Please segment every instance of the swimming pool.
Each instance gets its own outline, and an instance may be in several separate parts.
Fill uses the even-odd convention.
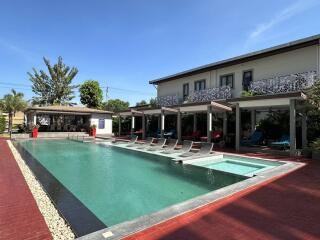
[[[231,173],[247,176],[252,176],[262,171],[264,171],[284,164],[283,162],[266,160],[248,157],[242,157],[231,155],[223,154],[218,155],[202,159],[187,162],[191,165],[199,166],[211,169],[218,170]]]
[[[43,166],[49,173],[82,203],[101,221],[108,227],[148,214],[212,191],[246,179],[246,177],[196,166],[178,164],[168,158],[109,146],[102,146],[92,143],[84,143],[67,140],[38,140],[34,141],[24,141],[17,143]],[[61,202],[65,195],[53,187],[53,198],[57,199],[57,203]],[[68,206],[67,211],[72,211],[76,214],[78,210]]]

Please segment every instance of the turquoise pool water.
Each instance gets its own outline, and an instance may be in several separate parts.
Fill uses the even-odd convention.
[[[103,147],[98,145],[65,140],[38,140],[20,142],[21,146],[29,152],[36,159],[106,225],[111,226],[164,208],[223,187],[246,179],[246,177],[230,174],[195,166],[177,164],[167,158],[112,147]]]
[[[232,173],[242,175],[251,175],[260,171],[263,171],[278,166],[282,165],[283,163],[275,161],[264,160],[251,158],[233,156],[231,155],[221,155],[221,157],[197,161],[193,163],[193,165],[205,167],[211,169]]]
[[[211,168],[217,170],[225,171],[240,174],[246,174],[257,171],[257,170],[265,168],[262,166],[251,164],[249,164],[227,160],[225,161],[203,165],[203,166]]]

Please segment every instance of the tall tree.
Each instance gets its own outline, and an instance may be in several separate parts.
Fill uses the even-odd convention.
[[[1,102],[0,106],[4,112],[8,113],[9,119],[9,131],[11,135],[12,129],[13,117],[14,117],[16,112],[18,111],[22,111],[27,105],[26,101],[24,101],[23,96],[24,96],[23,93],[19,93],[12,89],[11,94],[9,94],[5,95]]]
[[[129,102],[123,101],[119,99],[111,99],[109,100],[108,100],[105,104],[104,108],[109,111],[117,112],[127,110],[129,106]]]
[[[97,108],[101,107],[103,98],[103,93],[102,89],[101,89],[98,81],[92,80],[87,80],[81,85],[79,89],[80,93],[80,99],[81,103],[87,105],[87,107],[92,108]]]
[[[157,102],[156,98],[151,98],[149,101],[150,106],[152,107],[156,107],[157,106]]]
[[[70,102],[74,97],[74,91],[72,91],[78,87],[77,85],[71,85],[72,81],[77,74],[78,73],[78,69],[74,67],[71,68],[63,63],[62,57],[58,57],[58,62],[52,66],[49,60],[43,57],[43,59],[48,71],[48,74],[42,70],[37,71],[34,67],[33,69],[33,73],[28,72],[29,77],[32,83],[32,90],[37,96],[32,99],[34,104],[48,105],[59,104],[61,105],[70,104]]]
[[[145,100],[141,100],[141,101],[136,103],[136,106],[143,106],[148,104]]]
[[[320,79],[318,79],[315,83],[307,92],[309,102],[316,108],[319,110],[320,110]]]

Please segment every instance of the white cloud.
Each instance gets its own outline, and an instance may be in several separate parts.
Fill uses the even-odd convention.
[[[285,9],[279,12],[272,18],[270,20],[260,24],[249,34],[249,40],[253,40],[258,38],[262,35],[267,31],[271,29],[277,25],[291,18],[296,15],[309,9],[315,6],[316,5],[320,4],[320,0],[300,0],[285,8]]]

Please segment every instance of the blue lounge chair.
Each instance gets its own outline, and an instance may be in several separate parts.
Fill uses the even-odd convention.
[[[262,143],[263,137],[263,133],[260,131],[255,131],[250,137],[249,139],[245,139],[241,141],[241,144],[244,145],[257,145]]]
[[[271,143],[272,148],[273,147],[276,147],[285,149],[290,147],[290,136],[286,134],[283,134],[279,140],[278,138],[278,140]]]
[[[166,139],[171,138],[177,137],[176,136],[176,130],[174,129],[169,130],[168,132],[164,132],[164,138],[168,138]],[[161,133],[159,133],[157,135],[159,139],[161,137]]]

